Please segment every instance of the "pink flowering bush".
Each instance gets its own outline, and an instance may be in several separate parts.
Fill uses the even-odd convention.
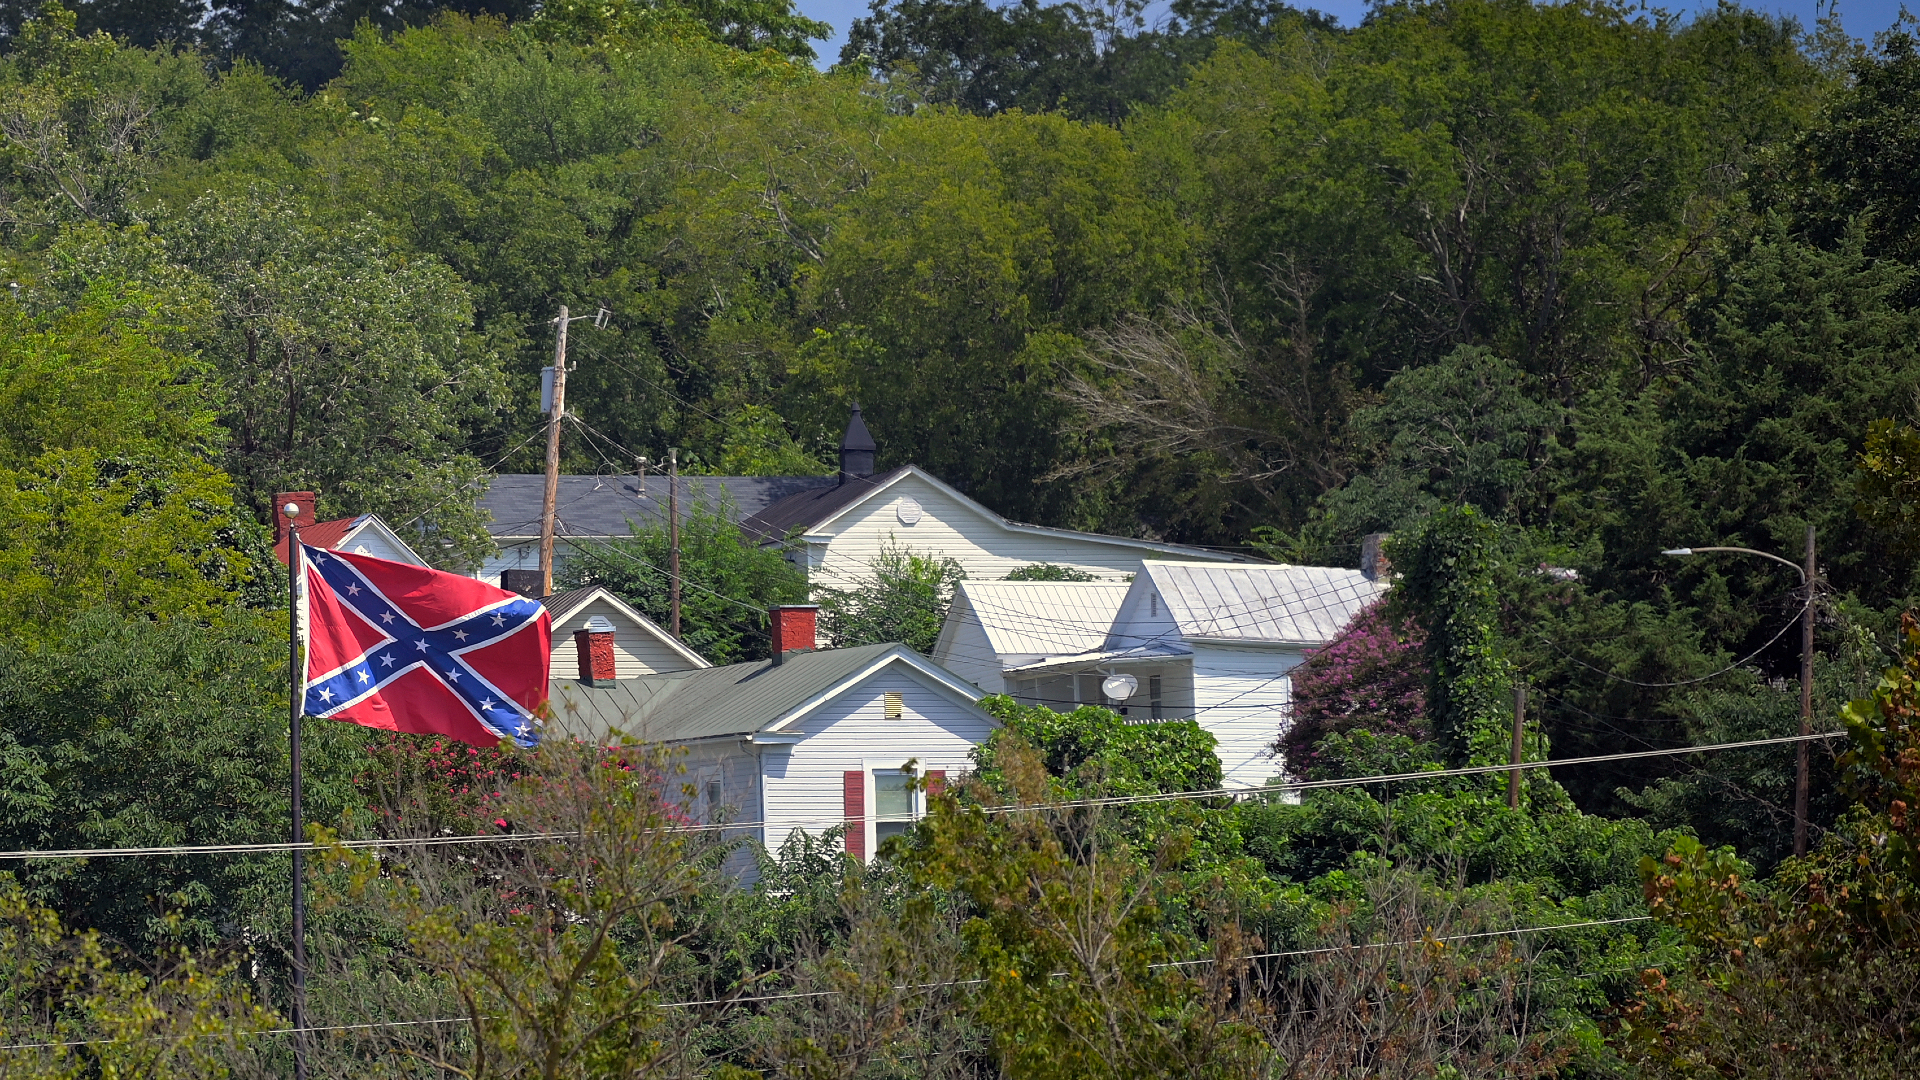
[[[1362,729],[1381,737],[1404,736],[1426,742],[1431,736],[1425,701],[1427,670],[1421,654],[1425,636],[1416,625],[1391,622],[1383,599],[1363,611],[1336,640],[1311,654],[1292,674],[1292,700],[1289,722],[1274,747],[1285,757],[1290,775],[1305,777],[1322,763],[1319,745],[1326,736]]]
[[[370,745],[370,763],[357,780],[382,835],[472,835],[515,828],[507,805],[514,799],[536,798],[554,782],[538,766],[538,750],[520,750],[507,741],[488,749],[438,736],[390,733]],[[660,791],[676,822],[688,821],[682,804],[687,796],[673,784],[674,777],[649,765],[639,770],[648,785]],[[650,758],[646,747],[602,747],[598,753],[600,767],[635,773],[635,756]]]
[[[507,822],[497,807],[511,785],[529,773],[528,755],[507,743],[486,749],[443,737],[390,732],[370,745],[370,763],[358,780],[358,787],[368,798],[379,829],[385,834],[447,833],[469,835],[504,828]]]

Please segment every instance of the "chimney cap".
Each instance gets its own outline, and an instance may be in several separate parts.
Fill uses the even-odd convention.
[[[852,405],[848,424],[840,445],[840,450],[863,451],[873,451],[877,449],[877,445],[864,422],[862,410],[856,400]]]

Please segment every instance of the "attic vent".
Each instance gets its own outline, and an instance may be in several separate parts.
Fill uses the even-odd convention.
[[[903,715],[903,693],[898,691],[886,691],[884,695],[884,718],[889,719],[901,719]]]
[[[1158,597],[1156,593],[1150,595],[1150,611],[1151,615],[1157,617],[1159,613]]]

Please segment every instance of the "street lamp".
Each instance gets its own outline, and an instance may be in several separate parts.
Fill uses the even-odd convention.
[[[1794,856],[1804,856],[1807,850],[1810,755],[1808,742],[1804,739],[1811,734],[1812,690],[1812,662],[1814,643],[1814,587],[1818,579],[1815,557],[1815,528],[1809,524],[1806,529],[1805,567],[1779,556],[1750,548],[1729,546],[1685,547],[1663,550],[1662,555],[1681,557],[1713,552],[1730,552],[1757,556],[1784,564],[1796,570],[1807,593],[1807,602],[1802,614],[1801,693],[1801,713],[1800,734],[1803,740],[1796,745],[1796,766]]]

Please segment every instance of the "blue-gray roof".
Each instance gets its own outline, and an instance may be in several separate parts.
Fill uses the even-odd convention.
[[[664,524],[668,499],[668,478],[651,472],[643,482],[635,475],[561,475],[556,503],[557,534],[580,537],[623,537],[631,534],[635,525],[643,527]],[[778,501],[798,493],[836,486],[837,477],[743,477],[683,476],[679,478],[681,518],[685,518],[698,503],[714,508],[726,506],[735,522],[754,516]],[[546,483],[542,474],[498,474],[478,503],[491,517],[489,531],[496,540],[538,536]]]

